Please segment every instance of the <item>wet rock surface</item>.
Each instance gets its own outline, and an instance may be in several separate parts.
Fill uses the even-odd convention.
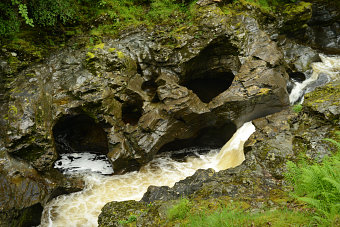
[[[196,22],[194,26],[183,29],[181,38],[173,45],[162,44],[165,37],[156,31],[149,33],[145,30],[137,30],[116,40],[108,39],[92,47],[75,50],[69,47],[54,55],[44,63],[24,70],[11,84],[10,100],[3,112],[7,122],[4,132],[5,138],[2,145],[12,155],[30,162],[37,170],[42,171],[50,168],[60,152],[83,152],[85,148],[106,150],[117,173],[138,167],[148,162],[165,145],[175,140],[196,138],[201,130],[208,127],[216,127],[229,121],[238,127],[247,121],[278,111],[288,104],[288,94],[286,88],[288,77],[283,63],[283,55],[276,45],[259,27],[253,18],[242,15],[233,17],[225,15],[215,3],[197,8]],[[198,39],[193,35],[200,30],[208,30]],[[224,85],[215,90],[208,86]],[[75,119],[68,122],[63,123],[67,117]],[[88,117],[88,121],[80,120],[81,116]],[[80,131],[91,131],[86,135]]]
[[[257,11],[256,7],[241,4],[240,10],[247,13],[225,14],[215,1],[199,1],[193,13],[194,23],[189,27],[184,27],[172,37],[167,36],[171,27],[156,27],[152,32],[141,27],[127,32],[116,39],[104,38],[101,43],[90,45],[81,38],[72,41],[61,51],[54,53],[42,63],[14,70],[0,57],[0,150],[3,154],[1,160],[1,225],[7,226],[15,220],[38,213],[45,202],[58,195],[80,190],[84,184],[78,179],[66,179],[52,168],[60,153],[91,151],[107,154],[116,172],[120,173],[137,169],[152,159],[157,152],[171,150],[178,143],[189,146],[200,141],[208,141],[205,131],[212,131],[225,136],[225,141],[221,138],[208,145],[224,144],[232,133],[245,122],[259,118],[253,122],[258,130],[246,144],[246,160],[240,167],[216,173],[212,170],[200,170],[195,175],[177,183],[173,188],[163,187],[150,187],[142,201],[156,204],[150,211],[160,218],[164,217],[164,207],[158,200],[169,201],[184,196],[202,198],[226,196],[232,198],[242,194],[249,203],[272,203],[282,191],[280,185],[286,161],[294,158],[303,150],[306,156],[313,159],[324,156],[333,147],[320,139],[334,137],[334,132],[339,129],[338,82],[307,95],[303,112],[298,114],[287,109],[274,115],[289,105],[287,87],[289,77],[296,78],[309,69],[311,63],[319,60],[315,47],[326,53],[339,53],[339,11],[336,5],[315,1],[311,4],[297,3],[299,7],[287,7],[280,17],[280,23],[263,24],[273,20],[273,16]],[[297,44],[294,37],[280,37],[291,29],[308,41],[303,44]],[[103,209],[102,222],[106,226],[105,216],[122,202]],[[140,226],[149,225],[149,214],[141,212]],[[115,219],[125,218],[130,208],[128,204]],[[110,216],[108,225],[117,225]],[[29,222],[34,218],[29,218],[22,223],[38,224]],[[141,203],[131,204],[138,207],[146,206]],[[14,73],[15,77],[7,77]]]
[[[309,26],[306,33],[306,36],[311,44],[320,49],[324,49],[327,52],[333,54],[340,54],[340,41],[339,37],[340,33],[339,31],[340,26],[339,22],[340,18],[340,8],[339,4],[334,2],[328,1],[313,1],[313,6],[312,8],[313,14],[308,24]]]
[[[84,183],[81,179],[73,178],[67,178],[57,171],[54,171],[43,174],[39,172],[24,162],[16,160],[1,152],[0,167],[0,226],[31,226],[40,224],[40,218],[42,211],[42,206],[51,199],[61,194],[69,193],[79,191],[83,189]]]
[[[211,169],[205,170],[198,170],[194,175],[176,183],[172,188],[163,186],[163,187],[150,186],[140,202],[133,201],[136,205],[128,210],[130,214],[134,214],[136,218],[135,222],[137,226],[152,226],[158,223],[166,224],[166,211],[182,197],[188,197],[198,206],[204,201],[211,205],[231,201],[243,201],[250,209],[261,210],[264,206],[278,207],[287,205],[287,198],[285,192],[283,177],[287,160],[296,160],[302,158],[309,160],[319,160],[337,149],[330,143],[322,139],[327,138],[335,138],[335,132],[340,130],[338,122],[331,119],[324,113],[333,109],[332,105],[325,105],[320,109],[311,109],[310,103],[318,100],[320,93],[328,94],[329,87],[337,87],[333,84],[329,84],[308,94],[302,111],[297,113],[288,108],[282,111],[253,121],[257,131],[249,138],[244,147],[246,155],[245,161],[238,167],[217,172]],[[120,224],[112,225],[112,220],[127,220],[129,215],[122,213],[128,211],[123,207],[132,202],[111,202],[104,206],[98,220],[99,226],[118,226]],[[333,94],[334,100],[339,100],[340,96],[338,88]],[[119,215],[113,219],[111,213],[119,210]],[[326,98],[325,104],[329,102]],[[152,219],[148,218],[151,214]]]

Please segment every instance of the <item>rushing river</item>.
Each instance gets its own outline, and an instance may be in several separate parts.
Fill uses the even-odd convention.
[[[132,172],[122,175],[105,176],[98,173],[84,174],[86,185],[85,189],[80,192],[60,196],[54,199],[47,204],[44,209],[41,225],[42,227],[49,226],[54,227],[97,226],[97,218],[100,213],[101,209],[106,203],[111,201],[140,200],[150,185],[163,186],[173,186],[176,182],[194,174],[196,170],[211,168],[218,170],[226,169],[240,165],[244,161],[243,144],[256,129],[251,122],[243,124],[221,150],[217,149],[210,150],[207,154],[190,157],[184,162],[178,162],[165,155],[157,157],[152,161],[138,171]],[[92,166],[81,160],[80,165],[88,166]]]
[[[340,56],[328,56],[320,54],[321,62],[315,62],[311,64],[311,68],[312,68],[310,72],[305,72],[307,75],[307,79],[302,82],[294,82],[294,86],[290,94],[289,98],[291,104],[302,103],[304,94],[313,91],[317,87],[334,80],[338,79],[340,75]]]
[[[217,149],[212,149],[207,153],[203,155],[199,155],[199,150],[190,150],[191,153],[197,153],[197,156],[187,158],[187,160],[182,162],[175,161],[165,154],[159,156],[138,171],[132,172],[122,175],[106,176],[101,174],[110,174],[112,170],[106,161],[91,154],[70,154],[62,157],[61,161],[56,163],[56,168],[64,168],[65,173],[72,174],[88,170],[93,170],[82,174],[87,185],[83,191],[66,195],[59,196],[48,203],[44,208],[43,214],[41,222],[41,227],[51,226],[56,227],[81,227],[97,226],[97,218],[102,208],[106,203],[111,201],[140,200],[150,185],[161,186],[173,186],[176,182],[194,174],[197,169],[203,169],[212,168],[217,171],[237,166],[244,161],[243,144],[256,129],[251,122],[243,124],[221,150]],[[340,57],[320,55],[321,62],[316,62],[311,65],[312,69],[309,73],[306,72],[307,79],[302,82],[293,82],[293,87],[289,97],[292,104],[303,102],[303,95],[319,86],[339,77],[340,67]]]

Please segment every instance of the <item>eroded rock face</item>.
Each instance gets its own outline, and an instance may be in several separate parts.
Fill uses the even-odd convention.
[[[319,139],[332,136],[328,131],[337,129],[323,122],[338,120],[338,112],[336,101],[330,97],[325,104],[317,105],[307,97],[306,106],[312,113],[316,111],[327,118],[321,121],[311,119],[306,115],[298,116],[290,111],[260,118],[279,111],[289,104],[286,86],[289,72],[292,76],[307,70],[311,62],[319,60],[316,51],[308,47],[286,40],[280,41],[279,48],[259,26],[256,20],[245,13],[225,15],[214,1],[199,1],[193,12],[195,23],[189,27],[184,27],[173,37],[167,36],[167,28],[157,28],[151,31],[139,29],[126,33],[117,39],[104,38],[103,42],[88,48],[83,47],[75,49],[73,44],[53,55],[43,63],[30,67],[18,74],[9,85],[9,92],[5,93],[5,88],[1,76],[0,107],[0,151],[6,154],[0,169],[3,192],[1,210],[8,212],[7,220],[12,220],[31,209],[41,209],[40,205],[53,196],[81,188],[81,184],[70,189],[68,185],[41,174],[50,172],[59,152],[82,152],[89,148],[94,152],[107,154],[117,173],[138,168],[153,158],[157,152],[174,149],[179,144],[185,146],[204,141],[210,146],[224,144],[233,132],[246,121],[262,118],[253,122],[258,131],[247,147],[246,162],[237,168],[216,173],[211,170],[200,171],[186,181],[180,182],[173,188],[150,188],[143,201],[177,198],[181,195],[194,195],[198,197],[247,195],[249,199],[266,197],[272,194],[267,188],[276,189],[282,176],[283,162],[295,156],[296,150],[306,145],[311,158],[317,157],[316,151],[321,149],[324,155],[330,147],[318,144]],[[311,45],[319,44],[332,50],[337,49],[338,12],[324,6],[299,3],[299,9],[291,14],[287,11],[283,13],[282,20],[274,32],[286,32],[293,26],[295,35],[309,23],[310,27],[305,34],[309,35]],[[217,133],[224,136],[209,144],[214,136],[206,137],[205,131]],[[3,166],[13,158],[22,160],[9,168]],[[6,64],[0,59],[1,73],[8,71]],[[296,119],[305,120],[303,124],[295,124]],[[322,20],[322,33],[317,26]],[[65,179],[60,174],[56,178]],[[7,199],[14,196],[13,202]],[[271,38],[275,41],[276,33]],[[33,196],[29,201],[26,196]]]
[[[217,172],[211,169],[205,170],[199,170],[192,176],[178,182],[171,188],[166,186],[159,187],[150,186],[141,201],[110,202],[104,206],[98,220],[99,226],[108,226],[117,224],[117,220],[127,220],[130,214],[135,214],[135,222],[137,226],[152,226],[158,223],[163,223],[167,220],[166,211],[182,197],[188,197],[196,205],[197,201],[213,205],[222,202],[241,201],[252,209],[260,209],[266,206],[274,207],[287,206],[283,176],[287,161],[304,158],[308,160],[319,160],[337,149],[334,145],[322,139],[327,138],[337,139],[335,133],[339,129],[339,118],[334,109],[334,101],[340,98],[339,89],[335,89],[338,85],[338,81],[323,86],[308,94],[302,111],[297,113],[288,108],[282,111],[253,121],[257,131],[249,138],[244,147],[246,159],[239,167]]]
[[[90,152],[102,154],[108,154],[108,146],[107,138],[106,134],[101,125],[96,123],[93,118],[83,114],[73,116],[65,116],[64,119],[60,119],[57,124],[53,128],[53,136],[55,141],[55,145],[56,151],[60,154],[65,153],[86,152]]]
[[[84,186],[84,182],[82,180],[78,179],[67,178],[57,171],[52,171],[48,173],[42,174],[28,164],[10,157],[1,150],[0,157],[0,226],[35,226],[40,224],[40,219],[44,204],[51,199],[61,194],[74,192],[82,190]]]
[[[264,32],[260,30],[256,20],[243,15],[233,16],[226,16],[215,3],[196,8],[196,24],[183,30],[173,45],[168,45],[167,37],[156,31],[139,30],[132,33],[128,33],[116,40],[109,39],[88,49],[66,49],[54,55],[44,63],[30,68],[21,73],[13,83],[9,102],[3,116],[7,117],[7,125],[4,131],[5,139],[3,145],[11,155],[21,158],[29,162],[39,171],[49,169],[62,151],[62,136],[68,135],[69,150],[80,152],[86,149],[79,145],[84,143],[89,148],[106,150],[116,172],[135,168],[148,162],[163,146],[176,140],[192,139],[198,137],[202,129],[212,127],[218,128],[229,122],[231,127],[230,132],[247,121],[278,111],[288,104],[286,85],[288,77],[283,62],[283,54]],[[67,117],[72,117],[70,124],[64,121]],[[79,135],[79,141],[77,146],[75,135]]]
[[[311,44],[327,53],[336,54],[340,54],[340,26],[339,22],[340,18],[340,6],[336,2],[330,1],[313,1],[313,9],[312,7],[313,14],[311,19],[308,23],[309,26],[306,33],[306,37]]]

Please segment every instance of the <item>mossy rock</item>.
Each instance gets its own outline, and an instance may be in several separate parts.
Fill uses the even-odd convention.
[[[340,81],[336,81],[331,83],[330,83],[325,86],[317,88],[312,92],[305,95],[305,99],[304,104],[306,110],[315,113],[322,114],[327,120],[331,121],[335,124],[339,124],[340,108]]]
[[[300,1],[302,2],[297,3],[287,4],[283,6],[282,13],[283,21],[284,23],[281,29],[281,32],[290,34],[298,31],[307,27],[307,21],[311,19],[312,17],[312,5],[311,3]]]

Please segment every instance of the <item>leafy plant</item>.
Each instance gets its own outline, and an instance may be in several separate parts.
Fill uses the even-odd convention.
[[[191,208],[191,204],[189,200],[187,198],[183,198],[179,201],[180,202],[172,207],[172,208],[168,210],[168,214],[167,215],[168,219],[172,220],[179,219],[184,219],[187,215]]]
[[[15,11],[9,3],[6,3],[0,2],[0,35],[9,35],[15,33],[19,31],[20,23],[17,19],[17,14]]]
[[[315,163],[311,165],[306,164],[306,162],[301,162],[297,164],[290,162],[287,163],[287,172],[285,176],[286,180],[292,185],[294,191],[290,194],[295,198],[307,204],[316,210],[315,219],[322,224],[329,225],[336,225],[340,224],[340,150],[340,143],[331,139],[325,139],[337,145],[338,150],[332,157],[325,157],[321,163]]]
[[[138,218],[134,215],[130,215],[127,220],[121,220],[117,222],[122,225],[125,224],[131,223],[136,221],[137,219]]]
[[[31,10],[32,18],[33,18],[35,23],[44,26],[51,26],[56,25],[58,21],[64,24],[74,19],[77,9],[75,6],[77,4],[71,0],[30,0],[29,6]]]
[[[17,6],[20,14],[24,19],[26,23],[27,24],[33,27],[34,27],[33,20],[33,19],[28,16],[28,9],[26,4],[20,0],[11,0],[13,6]]]

